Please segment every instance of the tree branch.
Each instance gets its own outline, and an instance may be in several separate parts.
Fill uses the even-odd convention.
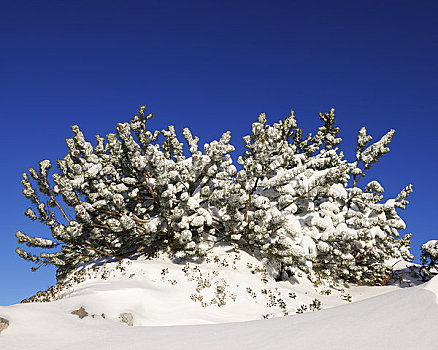
[[[65,212],[61,206],[60,206],[58,202],[55,198],[53,194],[51,188],[50,191],[50,195],[51,199],[55,202],[56,205],[61,212],[65,219],[70,223],[70,219],[67,216]]]
[[[300,195],[291,202],[284,206],[285,207],[280,208],[280,210],[284,210],[285,209],[289,206],[296,202],[296,201],[300,199],[306,195],[319,186],[320,185],[316,185],[314,186],[307,191]]]
[[[251,199],[252,194],[253,194],[257,187],[260,177],[257,177],[257,178],[253,187],[249,193],[248,192],[249,197],[245,207],[244,220],[246,223],[248,219],[248,212]]]
[[[154,200],[155,198],[155,194],[152,189],[149,182],[150,176],[149,172],[145,173],[144,172],[144,176],[146,183],[146,184],[150,193]],[[147,177],[146,175],[147,173]]]
[[[97,252],[102,255],[110,257],[114,257],[116,255],[112,255],[104,252],[98,249],[90,247],[84,246],[86,245],[80,245],[81,248],[94,251]],[[88,241],[86,241],[87,244],[92,244]]]
[[[365,171],[369,169],[371,167],[365,167],[362,171],[359,177],[358,178],[354,180],[353,184],[353,188],[354,188],[358,185],[357,184],[362,177],[365,176]]]

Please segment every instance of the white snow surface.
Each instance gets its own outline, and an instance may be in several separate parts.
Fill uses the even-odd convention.
[[[226,247],[211,252],[208,260],[201,263],[180,261],[163,256],[152,260],[125,260],[121,262],[100,261],[83,266],[69,279],[70,286],[57,294],[57,301],[0,306],[0,316],[9,320],[10,326],[0,333],[0,349],[91,349],[188,349],[192,350],[283,349],[438,349],[438,277],[417,287],[400,277],[400,282],[385,286],[356,286],[338,285],[325,281],[316,287],[304,276],[297,275],[288,281],[276,282],[258,260],[244,252],[236,252]],[[119,322],[120,313],[130,313],[133,317],[133,328]],[[320,300],[323,310],[311,312],[309,306],[315,298]],[[70,312],[83,307],[89,315],[81,319]],[[295,312],[304,304],[308,308],[302,315]]]

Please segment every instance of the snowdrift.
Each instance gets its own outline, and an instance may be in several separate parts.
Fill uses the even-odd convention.
[[[77,281],[58,293],[54,302],[20,304],[0,307],[0,316],[9,320],[10,324],[0,335],[0,349],[167,349],[264,349],[438,349],[438,278],[420,286],[400,288],[406,285],[378,287],[356,287],[325,285],[315,287],[304,277],[289,282],[275,282],[263,269],[257,260],[246,254],[223,251],[215,255],[217,258],[201,265],[177,263],[167,258],[121,264],[116,262],[86,266],[75,274]],[[312,312],[309,306],[315,298],[321,301],[323,310]],[[133,328],[120,322],[121,313],[132,316]],[[309,305],[303,314],[295,314],[301,305]],[[80,307],[88,315],[78,318]],[[345,299],[353,299],[352,304]]]

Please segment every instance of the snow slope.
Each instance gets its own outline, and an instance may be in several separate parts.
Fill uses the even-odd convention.
[[[325,284],[315,287],[304,277],[287,282],[275,282],[254,258],[242,252],[216,251],[208,262],[199,265],[182,262],[176,263],[169,258],[89,265],[76,274],[76,282],[56,293],[58,300],[48,303],[34,303],[0,306],[0,316],[10,320],[10,326],[0,334],[0,349],[179,349],[315,349],[438,349],[438,277],[421,286],[401,288],[404,284],[381,287],[353,287]],[[120,313],[132,314],[134,327],[119,323]],[[323,310],[311,312],[309,306],[315,298],[321,301]],[[83,308],[89,315],[81,319],[70,312]],[[295,314],[301,305],[307,305],[307,312],[301,315]],[[262,317],[279,316],[266,320]],[[345,300],[352,298],[352,304]]]

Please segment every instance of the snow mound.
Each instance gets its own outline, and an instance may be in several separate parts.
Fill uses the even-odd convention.
[[[438,277],[419,287],[407,288],[409,283],[379,287],[335,285],[321,280],[316,287],[304,276],[297,275],[287,282],[276,282],[270,275],[270,269],[248,254],[224,248],[214,250],[203,263],[188,262],[164,256],[149,260],[99,261],[84,266],[74,273],[63,287],[49,293],[55,301],[47,303],[39,302],[0,307],[0,316],[9,320],[10,326],[0,334],[0,349],[145,349],[230,349],[413,349],[435,349],[438,343]],[[47,294],[38,296],[42,301]]]
[[[271,275],[274,268],[264,266],[259,260],[245,252],[226,247],[220,247],[213,251],[201,262],[183,260],[163,255],[154,259],[111,261],[100,260],[80,267],[62,286],[45,293],[38,293],[30,301],[56,301],[66,310],[77,310],[82,307],[91,315],[100,315],[105,314],[105,318],[118,322],[121,313],[132,313],[134,326],[161,326],[202,324],[247,321],[281,316],[308,311],[316,311],[324,307],[330,307],[348,302],[351,298],[342,286],[323,284],[316,288],[303,274],[298,272],[295,278],[285,282],[277,282]]]
[[[424,284],[424,289],[428,290],[434,293],[438,299],[438,278],[436,277],[435,277],[431,279],[431,280]]]

